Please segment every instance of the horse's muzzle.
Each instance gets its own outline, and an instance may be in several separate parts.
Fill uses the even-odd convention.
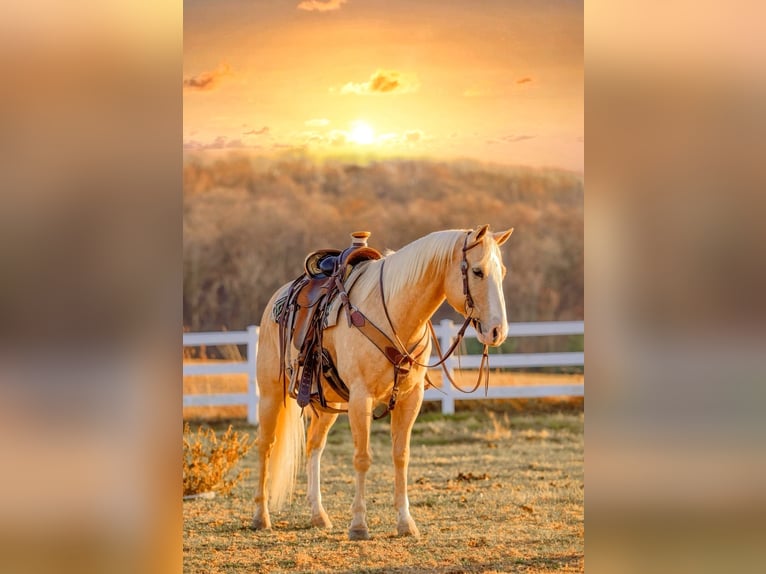
[[[507,336],[507,328],[504,329],[502,322],[490,328],[485,328],[480,321],[476,320],[473,322],[477,332],[477,338],[482,344],[495,347],[501,345],[505,340]]]

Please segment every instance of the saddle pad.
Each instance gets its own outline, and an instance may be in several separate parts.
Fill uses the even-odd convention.
[[[279,321],[279,317],[287,301],[290,284],[287,284],[280,289],[280,294],[273,306],[271,312],[271,318],[273,322],[278,323]]]

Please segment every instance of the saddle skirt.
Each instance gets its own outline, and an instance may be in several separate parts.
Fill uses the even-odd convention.
[[[337,278],[341,281],[343,294],[337,287],[335,273],[329,277],[304,275],[289,285],[284,286],[277,297],[271,312],[271,319],[280,326],[280,351],[284,372],[289,381],[287,388],[289,395],[297,400],[300,406],[304,407],[311,402],[326,410],[331,410],[326,403],[323,382],[330,386],[344,402],[348,400],[348,390],[338,374],[330,354],[322,345],[323,332],[337,325],[347,296],[373,256],[337,270]]]

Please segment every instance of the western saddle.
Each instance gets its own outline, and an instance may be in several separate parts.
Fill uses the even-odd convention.
[[[290,285],[286,294],[276,302],[273,318],[279,326],[281,376],[286,392],[302,407],[312,404],[326,411],[336,411],[327,405],[322,385],[323,378],[344,401],[348,401],[349,394],[348,389],[339,376],[331,357],[322,344],[323,332],[328,322],[328,311],[336,299],[340,298],[340,304],[349,307],[346,283],[356,266],[367,261],[381,259],[381,253],[366,245],[370,232],[353,232],[351,246],[344,250],[326,249],[313,252],[307,256],[304,263],[305,273]],[[296,360],[288,360],[290,344],[298,353]]]

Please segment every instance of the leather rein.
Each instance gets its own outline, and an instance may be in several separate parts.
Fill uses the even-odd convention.
[[[433,340],[435,349],[439,360],[432,364],[424,364],[417,361],[415,357],[408,357],[413,364],[430,369],[441,367],[444,374],[454,388],[466,395],[476,391],[484,380],[485,386],[485,395],[488,388],[489,376],[488,346],[483,344],[482,358],[476,383],[472,389],[466,390],[456,383],[445,365],[446,361],[456,350],[462,341],[469,324],[476,326],[477,321],[473,316],[475,305],[470,290],[468,280],[468,273],[469,265],[467,259],[467,252],[481,243],[480,239],[468,245],[469,231],[465,237],[462,249],[462,258],[460,266],[463,286],[463,294],[465,298],[464,308],[467,314],[463,323],[450,347],[443,353],[432,322],[428,320],[427,326]],[[386,261],[382,261],[379,279],[379,287],[384,311],[389,325],[400,348],[405,348],[397,334],[390,317],[386,303],[383,287],[383,268]]]
[[[471,393],[478,389],[483,379],[485,383],[485,392],[488,387],[489,377],[488,346],[484,344],[477,382],[472,390],[464,390],[455,382],[445,365],[446,360],[453,354],[462,340],[469,325],[478,323],[473,316],[475,305],[469,288],[467,252],[480,244],[480,239],[468,245],[469,231],[464,239],[460,268],[462,277],[466,316],[465,320],[448,350],[443,354],[432,323],[429,318],[427,329],[417,343],[409,351],[399,337],[390,317],[384,294],[383,279],[385,259],[381,261],[379,277],[379,288],[384,312],[394,338],[394,341],[354,306],[350,303],[348,295],[339,279],[336,278],[343,306],[345,308],[349,326],[354,326],[372,342],[394,366],[394,381],[391,397],[387,406],[381,414],[373,414],[374,419],[381,419],[394,409],[398,395],[399,375],[408,373],[411,366],[415,365],[429,369],[441,366],[446,377],[457,390],[464,393]],[[438,361],[433,364],[422,363],[418,360],[427,347],[422,343],[430,332],[434,342],[434,347],[439,357]]]

